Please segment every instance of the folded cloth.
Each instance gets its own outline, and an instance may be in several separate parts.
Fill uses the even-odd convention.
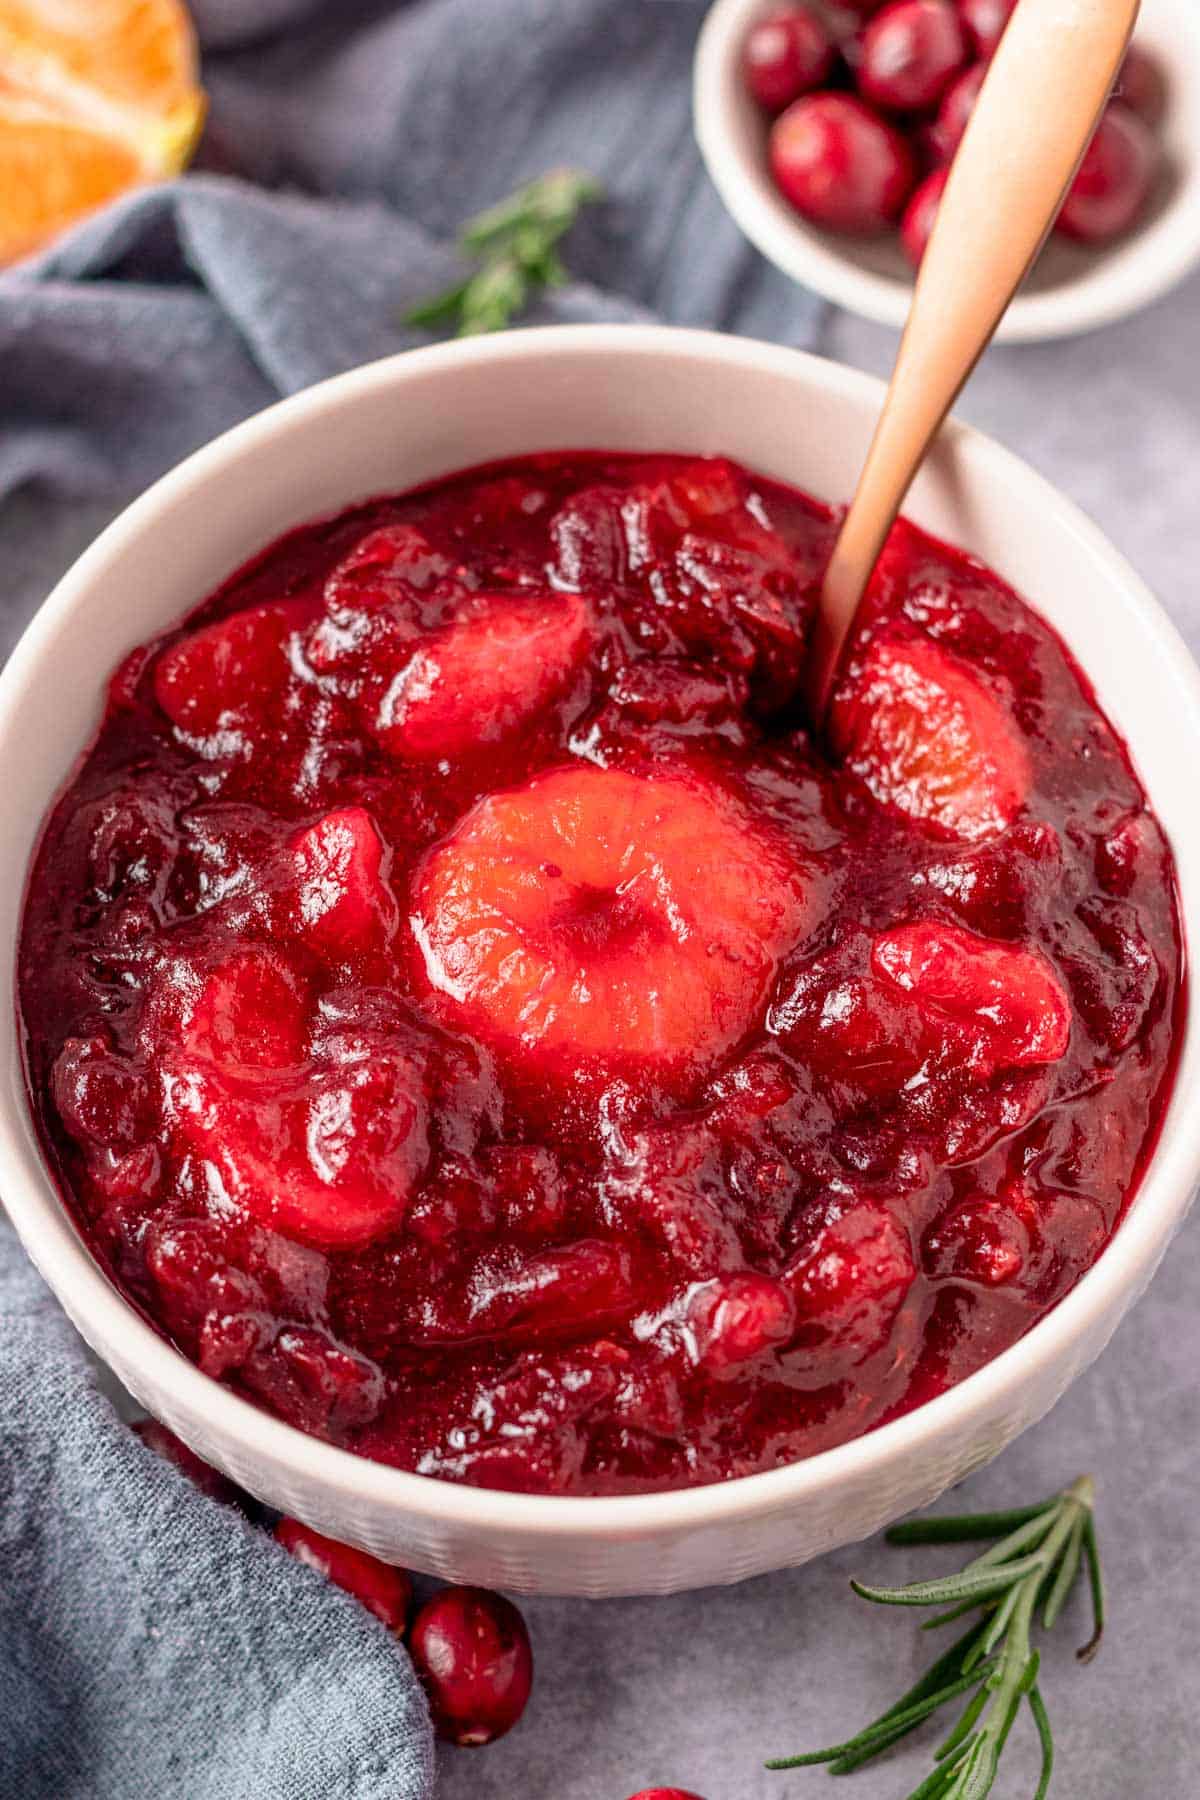
[[[425,1703],[408,1658],[393,1636],[354,1600],[297,1562],[234,1509],[203,1495],[123,1424],[67,1321],[6,1228],[0,1225],[0,1569],[0,1794],[7,1800],[361,1800],[425,1800],[432,1787],[432,1744]]]
[[[401,323],[405,309],[456,277],[453,227],[521,181],[568,162],[597,175],[609,196],[576,229],[569,256],[580,280],[550,297],[535,317],[560,321],[666,316],[808,342],[818,309],[749,252],[704,179],[691,141],[687,74],[704,0],[423,0],[407,6],[350,0],[196,0],[212,103],[207,172],[129,196],[23,267],[0,277],[0,653],[6,653],[49,586],[110,515],[185,453],[276,397],[422,338]],[[373,1620],[157,1460],[128,1431],[96,1385],[81,1347],[7,1233],[0,1230],[0,1800],[414,1800],[430,1791],[430,1736],[406,1656]]]

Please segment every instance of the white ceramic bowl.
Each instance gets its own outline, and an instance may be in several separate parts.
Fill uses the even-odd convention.
[[[1156,56],[1170,77],[1169,105],[1164,127],[1167,167],[1148,217],[1130,235],[1106,250],[1089,249],[1054,237],[998,330],[996,342],[1029,342],[1075,335],[1115,321],[1162,297],[1200,263],[1200,7],[1195,0],[1144,0],[1137,40]],[[867,318],[898,328],[907,321],[913,275],[894,234],[863,240],[824,231],[805,222],[777,192],[767,167],[768,124],[743,87],[740,71],[742,48],[749,25],[770,9],[775,0],[716,0],[705,22],[696,51],[693,106],[696,134],[708,171],[730,213],[760,252],[801,285]]]
[[[1097,1353],[1148,1280],[1184,1214],[1200,1169],[1200,1040],[1190,1020],[1174,1099],[1147,1178],[1113,1245],[1061,1305],[1023,1340],[950,1393],[864,1438],[778,1471],[684,1492],[618,1499],[527,1497],[451,1485],[376,1465],[298,1433],[208,1379],[159,1337],[114,1290],[76,1234],[44,1169],[30,1123],[14,1026],[12,972],[22,904],[21,881],[47,805],[98,722],[105,673],[132,647],[176,619],[254,551],[294,524],[489,458],[567,446],[725,454],[834,500],[850,492],[883,395],[877,381],[793,351],[700,333],[620,325],[529,331],[412,352],[332,380],[266,411],[193,456],[131,506],[75,565],[36,617],[0,679],[0,864],[12,873],[0,892],[2,1056],[0,1139],[5,1201],[28,1250],[86,1338],[146,1407],[252,1493],[324,1531],[422,1571],[513,1589],[591,1595],[666,1591],[732,1581],[794,1563],[870,1533],[983,1464],[1045,1411]],[[1195,814],[1195,770],[1200,764],[1200,681],[1184,647],[1148,592],[1095,528],[1033,472],[977,433],[952,425],[920,476],[909,509],[919,524],[971,548],[1012,582],[1071,643],[1132,750],[1152,800],[1177,850],[1187,933],[1200,942],[1200,837]]]

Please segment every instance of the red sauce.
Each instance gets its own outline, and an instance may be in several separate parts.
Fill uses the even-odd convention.
[[[1029,1329],[1099,1256],[1137,1184],[1165,1105],[1183,966],[1171,855],[1122,747],[1061,643],[994,574],[904,524],[893,533],[834,716],[838,763],[808,736],[800,693],[807,634],[836,519],[819,503],[719,461],[563,453],[487,468],[293,532],[115,674],[99,735],[48,821],[26,904],[19,979],[30,1086],[45,1146],[87,1242],[120,1287],[203,1370],[308,1431],[395,1465],[478,1484],[567,1493],[652,1490],[765,1470],[850,1438],[959,1381]]]

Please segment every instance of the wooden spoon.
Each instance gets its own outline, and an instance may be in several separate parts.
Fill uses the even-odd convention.
[[[809,696],[815,725],[823,725],[844,649],[876,561],[922,459],[1045,241],[1115,83],[1138,13],[1140,0],[1019,0],[984,81],[950,174],[917,279],[912,305],[881,417],[826,575],[810,661]]]

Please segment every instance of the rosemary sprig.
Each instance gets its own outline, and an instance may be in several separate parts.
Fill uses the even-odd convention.
[[[891,1543],[908,1544],[998,1540],[957,1574],[889,1589],[851,1582],[859,1596],[882,1605],[942,1608],[923,1628],[935,1628],[977,1611],[983,1614],[892,1707],[853,1738],[820,1751],[767,1762],[767,1768],[779,1770],[826,1763],[832,1775],[846,1774],[879,1756],[948,1703],[970,1696],[957,1722],[936,1751],[934,1771],[908,1796],[908,1800],[985,1800],[996,1780],[1001,1754],[1024,1699],[1028,1702],[1042,1749],[1041,1775],[1034,1800],[1044,1800],[1054,1766],[1053,1736],[1038,1682],[1039,1654],[1030,1641],[1038,1612],[1045,1631],[1054,1625],[1083,1565],[1087,1568],[1094,1614],[1094,1634],[1077,1656],[1089,1662],[1099,1647],[1104,1621],[1104,1594],[1093,1516],[1094,1490],[1091,1477],[1082,1477],[1058,1495],[1034,1507],[1009,1512],[918,1520],[893,1528],[887,1535]]]
[[[585,204],[599,197],[601,189],[592,178],[576,170],[560,168],[524,186],[504,200],[465,223],[457,241],[464,256],[479,263],[477,271],[462,282],[412,309],[405,316],[406,324],[434,330],[454,325],[459,337],[504,329],[540,290],[564,284],[568,276],[557,247]]]

